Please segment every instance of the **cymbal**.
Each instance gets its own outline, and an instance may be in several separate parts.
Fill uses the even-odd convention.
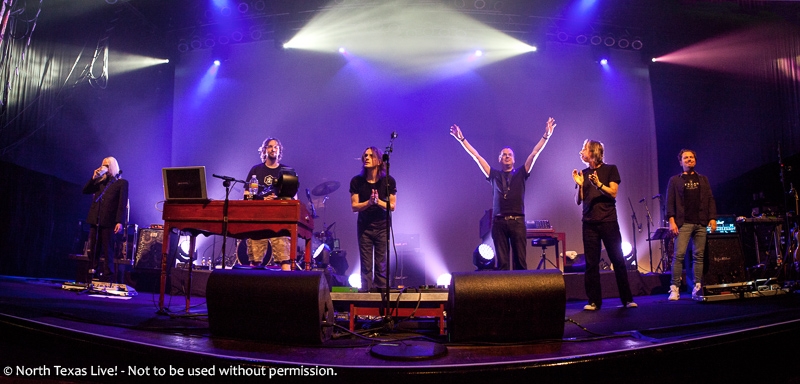
[[[320,184],[313,189],[311,193],[316,196],[323,196],[328,195],[336,190],[340,187],[340,183],[337,181],[327,181]]]

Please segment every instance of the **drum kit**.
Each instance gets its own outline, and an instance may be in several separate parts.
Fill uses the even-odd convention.
[[[338,239],[332,229],[337,222],[334,222],[329,225],[323,222],[322,231],[314,232],[312,240],[312,262],[318,266],[327,267],[330,261],[330,253],[334,250],[338,249]],[[313,218],[318,218],[312,196],[322,197],[320,205],[324,211],[326,202],[331,194],[339,189],[341,185],[338,181],[326,181],[314,187],[311,191],[306,190],[308,200],[311,210]],[[299,261],[302,258],[298,257]]]

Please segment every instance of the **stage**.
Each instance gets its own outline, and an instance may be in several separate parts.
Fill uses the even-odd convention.
[[[626,382],[635,379],[647,382],[672,382],[682,380],[797,382],[800,378],[790,352],[800,340],[800,295],[786,289],[785,294],[702,303],[683,293],[680,301],[668,302],[666,294],[636,295],[637,308],[624,309],[616,298],[606,298],[601,311],[583,312],[583,300],[567,300],[562,338],[508,343],[484,342],[450,342],[433,317],[395,318],[390,330],[378,319],[363,317],[355,323],[355,333],[348,332],[347,314],[340,311],[344,300],[367,299],[372,293],[346,293],[339,296],[332,338],[321,343],[271,342],[220,337],[210,334],[205,296],[192,296],[187,314],[184,295],[166,295],[166,313],[158,313],[158,294],[146,292],[127,297],[94,295],[62,289],[62,280],[0,276],[0,314],[2,365],[13,370],[5,378],[36,380],[43,378],[73,382],[137,381],[147,377],[168,377],[172,380],[185,381],[273,377],[291,375],[330,381],[361,380],[466,379],[530,378],[545,382],[561,382],[568,379],[590,382]],[[374,345],[413,343],[444,346],[447,353],[435,358],[393,360],[370,353]],[[238,297],[228,297],[246,308],[259,306],[246,291]],[[243,329],[252,328],[254,335],[263,332],[265,324],[242,324]],[[295,298],[286,296],[287,312],[296,304]],[[441,300],[441,292],[430,292],[432,299]]]

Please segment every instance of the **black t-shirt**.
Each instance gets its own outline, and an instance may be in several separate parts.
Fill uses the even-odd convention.
[[[369,183],[363,175],[357,175],[351,179],[349,191],[352,194],[357,194],[359,203],[369,201],[373,189],[377,190],[379,199],[388,202],[387,189],[387,179],[389,189],[388,193],[392,195],[396,195],[397,191],[395,179],[390,176],[386,177],[382,177],[375,183]],[[387,212],[377,205],[373,205],[358,213],[358,223],[361,225],[371,224],[376,222],[385,221]]]
[[[509,172],[500,171],[492,168],[486,180],[492,185],[493,191],[493,214],[496,216],[524,216],[525,212],[524,205],[525,183],[529,175],[522,166],[514,169]]]
[[[266,191],[269,189],[273,190],[281,176],[281,172],[285,169],[293,171],[293,169],[283,164],[279,164],[279,166],[275,168],[269,168],[263,162],[252,167],[244,180],[247,183],[244,187],[245,189],[249,188],[249,183],[252,176],[255,175],[259,183],[259,190],[257,195],[262,197],[256,197],[257,200],[264,197],[261,195],[266,195],[273,192]]]
[[[584,177],[583,188],[583,216],[582,220],[585,222],[604,222],[617,221],[616,203],[615,199],[603,193],[589,181],[589,175],[596,171],[599,181],[605,186],[612,182],[619,184],[621,183],[620,176],[616,165],[606,164],[601,164],[601,166],[595,169],[586,168],[581,171]]]
[[[684,223],[697,224],[702,224],[699,216],[700,208],[700,199],[699,178],[697,173],[688,174],[682,174],[681,177],[684,183],[683,193],[684,211],[685,214],[684,219]]]

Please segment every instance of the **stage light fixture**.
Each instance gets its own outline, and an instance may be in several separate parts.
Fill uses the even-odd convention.
[[[265,1],[263,0],[259,0],[254,2],[253,6],[256,11],[263,11],[266,7]]]
[[[313,258],[314,258],[318,266],[326,266],[330,264],[330,247],[326,244],[323,243],[317,247],[313,254]]]
[[[236,42],[240,42],[243,38],[243,36],[242,32],[237,30],[238,31],[234,31],[231,35],[231,39]]]
[[[452,275],[448,273],[441,274],[443,275],[438,276],[436,282],[437,286],[446,286],[446,287],[450,285],[452,279]]]
[[[643,44],[642,40],[638,38],[633,38],[635,39],[631,41],[631,48],[635,50],[640,50],[643,48]]]
[[[630,40],[628,36],[621,36],[617,41],[617,46],[622,49],[627,49],[630,45]]]
[[[581,44],[585,44],[588,42],[588,38],[587,36],[583,34],[578,34],[575,39],[576,43]]]
[[[486,6],[486,1],[484,0],[475,0],[474,3],[474,8],[480,10],[485,8]]]
[[[600,64],[603,66],[607,66],[608,64],[608,60],[604,58],[600,60]]]
[[[556,36],[558,40],[562,42],[566,42],[569,38],[569,35],[565,32],[561,31],[559,32],[558,32]]]
[[[590,42],[591,44],[596,46],[601,44],[603,40],[601,36],[595,34],[590,38]]]
[[[216,44],[214,37],[209,35],[210,36],[207,36],[203,43],[205,48],[213,48]]]
[[[240,13],[244,14],[248,12],[249,10],[249,6],[246,2],[242,2],[238,4],[237,8]]]
[[[213,62],[215,66],[220,66],[221,64],[220,60],[214,60],[214,62]]]
[[[473,251],[473,265],[479,270],[490,270],[495,268],[495,254],[493,249],[489,245],[485,244],[481,244]]]
[[[220,43],[218,44],[224,45],[228,44],[230,42],[230,38],[229,37],[225,35],[220,35],[217,40]]]
[[[483,52],[481,50],[477,50],[474,52],[474,56],[479,57],[483,56]]]
[[[613,34],[609,34],[604,38],[603,42],[605,46],[610,47],[614,46],[616,44],[616,40]]]
[[[348,276],[348,283],[351,287],[360,289],[361,287],[361,278],[360,273],[354,273]]]
[[[189,43],[184,39],[180,39],[177,45],[177,47],[178,51],[182,53],[187,52],[190,48]]]
[[[345,48],[344,47],[340,47],[338,50],[339,53],[342,54],[346,54],[347,52]]]
[[[194,49],[198,49],[202,48],[202,42],[199,37],[194,37],[196,38],[193,38],[190,44],[191,48]]]

